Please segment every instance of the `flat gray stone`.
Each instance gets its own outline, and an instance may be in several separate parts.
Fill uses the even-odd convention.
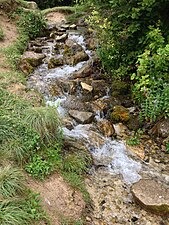
[[[72,117],[78,122],[82,124],[84,124],[91,123],[94,117],[93,113],[89,112],[80,111],[76,110],[69,110],[69,115]]]
[[[131,190],[134,198],[137,203],[145,209],[150,211],[154,213],[161,214],[168,214],[169,212],[169,188],[163,184],[154,180],[146,179],[142,179],[133,185]]]

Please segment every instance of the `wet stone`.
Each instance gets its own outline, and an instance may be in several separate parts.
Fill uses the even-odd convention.
[[[156,181],[152,179],[142,179],[136,183],[132,186],[132,193],[136,202],[145,209],[150,211],[154,213],[161,214],[165,214],[169,213],[169,189],[162,183]]]
[[[94,115],[92,114],[94,113],[81,111],[75,110],[69,110],[69,115],[74,118],[77,122],[84,124],[91,123],[93,119]]]

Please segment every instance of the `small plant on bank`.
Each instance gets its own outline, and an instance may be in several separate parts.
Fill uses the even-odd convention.
[[[26,172],[28,172],[32,177],[37,178],[42,180],[44,179],[54,171],[59,169],[61,166],[62,159],[61,158],[60,147],[58,146],[52,148],[46,149],[33,155],[28,163],[25,167]]]
[[[166,145],[166,152],[169,153],[169,142],[167,142]]]
[[[126,143],[131,146],[135,146],[140,145],[141,141],[140,140],[141,136],[143,133],[143,131],[139,129],[138,129],[134,136],[127,139]]]
[[[2,28],[0,26],[0,41],[3,41],[4,40],[4,36],[5,36]]]

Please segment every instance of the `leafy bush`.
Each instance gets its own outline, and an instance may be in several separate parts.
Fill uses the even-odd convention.
[[[29,37],[31,39],[35,38],[40,35],[41,35],[44,30],[44,29],[46,26],[46,22],[44,18],[40,12],[36,12],[30,11],[26,12],[22,10],[18,10],[19,20],[17,24],[21,33],[23,33]]]
[[[141,116],[148,121],[152,122],[163,116],[168,117],[169,113],[168,112],[169,105],[168,100],[169,87],[168,72],[169,66],[168,57],[169,59],[168,52],[169,44],[168,40],[169,30],[168,16],[169,10],[169,2],[166,0],[154,1],[144,0],[138,1],[132,0],[129,2],[125,0],[119,1],[120,0],[104,1],[106,5],[102,5],[102,8],[99,7],[101,3],[94,0],[89,0],[90,4],[95,4],[96,8],[88,19],[88,21],[97,34],[97,39],[99,36],[99,44],[98,53],[102,61],[104,69],[114,78],[119,78],[125,81],[129,81],[131,77],[133,87],[133,98],[140,106],[142,111]]]

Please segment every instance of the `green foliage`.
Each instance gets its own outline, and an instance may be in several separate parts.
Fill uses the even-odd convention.
[[[0,196],[2,196],[4,198],[12,197],[16,197],[19,194],[23,193],[24,187],[23,182],[24,184],[24,178],[22,174],[18,169],[8,166],[3,168],[1,166],[0,169]]]
[[[38,134],[40,134],[41,140],[45,142],[44,143],[48,144],[53,142],[57,140],[60,141],[61,141],[62,137],[62,133],[60,125],[61,125],[60,122],[58,114],[56,108],[52,107],[44,107],[40,106],[42,107],[37,107],[31,108],[25,111],[25,122],[32,128],[37,131]]]
[[[54,171],[60,167],[62,161],[60,151],[60,147],[55,147],[57,148],[50,148],[40,152],[32,156],[29,163],[25,166],[25,170],[35,178],[41,179],[42,180]]]
[[[143,0],[138,1],[132,0],[129,2],[125,0],[119,0],[105,1],[100,9],[100,3],[93,0],[90,0],[91,5],[95,4],[96,8],[87,20],[97,35],[99,45],[98,52],[104,68],[113,78],[119,78],[127,81],[131,78],[133,85],[133,98],[141,106],[141,117],[151,122],[155,121],[160,117],[168,117],[169,99],[168,100],[169,86],[168,74],[169,56],[168,54],[169,44],[168,40],[169,34],[168,12],[169,4],[168,0],[151,0],[153,1]]]
[[[89,158],[88,157],[84,155],[82,151],[81,152],[79,151],[78,153],[74,153],[68,154],[64,157],[63,164],[63,170],[67,172],[79,174],[77,175],[81,175],[87,172],[88,170],[88,166],[89,166],[91,162]]]
[[[136,146],[140,144],[140,141],[137,136],[136,136],[129,138],[126,143],[131,146]]]
[[[44,18],[40,12],[36,12],[30,11],[26,12],[21,9],[17,11],[20,18],[17,24],[21,33],[23,33],[31,39],[35,38],[40,35],[41,35],[44,30],[46,27],[46,22]]]
[[[169,153],[169,142],[167,142],[166,145],[166,152]]]
[[[42,202],[40,198],[40,195],[32,192],[30,191],[29,190],[27,196],[21,203],[21,204],[28,214],[32,221],[39,221],[43,219],[43,220],[45,223],[46,224],[50,224],[49,220],[46,215],[45,211],[43,210],[41,206]]]

